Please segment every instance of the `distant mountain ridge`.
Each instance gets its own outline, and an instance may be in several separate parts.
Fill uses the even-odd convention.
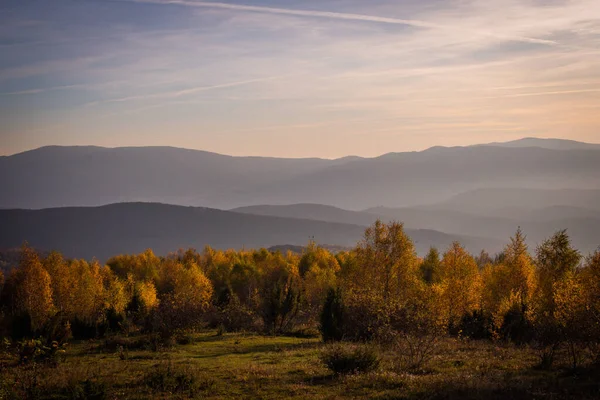
[[[528,242],[532,248],[560,229],[567,229],[575,246],[585,254],[594,250],[600,245],[600,210],[596,210],[561,206],[553,206],[536,209],[514,208],[509,211],[502,209],[489,209],[482,213],[471,213],[462,209],[443,208],[446,202],[430,206],[395,208],[377,207],[358,212],[340,209],[335,207],[311,204],[295,204],[284,206],[253,206],[236,209],[234,211],[259,215],[266,215],[290,218],[300,218],[339,223],[350,223],[365,226],[372,224],[377,218],[387,222],[393,220],[403,222],[407,229],[429,229],[439,232],[460,236],[494,239],[506,243],[520,225],[528,237]],[[469,193],[459,196],[466,200]],[[506,189],[515,196],[517,191]],[[542,195],[553,194],[542,190]],[[469,207],[468,201],[465,208]]]
[[[560,150],[589,149],[600,149],[600,144],[588,143],[573,140],[546,138],[535,138],[529,137],[507,142],[497,142],[486,144],[489,146],[494,146],[514,148],[519,147],[538,147],[547,149]]]
[[[447,148],[433,148],[419,152],[391,153],[375,158],[348,157],[335,160],[313,158],[297,159],[228,156],[209,152],[168,147],[125,148],[79,147],[48,147],[0,158],[0,208],[41,208],[71,206],[95,206],[120,202],[155,202],[226,209],[250,205],[310,203],[325,204],[352,210],[358,210],[380,205],[388,207],[401,207],[436,203],[461,193],[483,187],[498,188],[509,187],[543,189],[565,188],[600,189],[600,149],[591,144],[585,148],[557,150],[539,147],[491,145]]]
[[[343,223],[334,223],[304,219],[254,215],[206,208],[189,207],[152,203],[121,203],[98,207],[72,207],[35,210],[9,209],[0,211],[0,248],[17,248],[25,241],[35,248],[44,251],[59,250],[68,257],[90,259],[94,257],[102,261],[113,255],[128,253],[138,253],[150,247],[159,255],[164,255],[182,248],[192,247],[201,250],[206,244],[219,249],[264,248],[280,245],[305,246],[311,238],[321,244],[352,247],[363,237],[365,226]],[[423,256],[430,246],[445,248],[458,239],[471,251],[476,252],[485,247],[494,252],[500,249],[501,243],[493,239],[467,237],[423,229],[413,229],[406,232],[412,238],[419,254]]]

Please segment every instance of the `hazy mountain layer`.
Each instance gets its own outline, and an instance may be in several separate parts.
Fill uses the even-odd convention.
[[[505,208],[495,212],[490,211],[488,215],[472,214],[462,211],[441,208],[443,204],[424,208],[392,208],[378,207],[359,212],[343,210],[335,207],[310,204],[299,204],[286,206],[256,206],[239,208],[234,211],[263,215],[311,219],[331,222],[359,224],[365,226],[370,224],[379,218],[385,221],[393,220],[402,221],[407,229],[429,229],[455,235],[489,238],[493,238],[500,242],[507,242],[520,225],[528,237],[528,242],[532,248],[560,229],[567,229],[576,247],[585,253],[593,251],[600,243],[600,211],[560,206],[549,207],[532,210],[526,209],[512,209],[512,217],[502,215],[509,214]]]
[[[0,249],[18,247],[25,241],[35,248],[46,251],[59,250],[69,257],[88,258],[95,257],[102,261],[113,255],[125,253],[137,253],[151,247],[157,254],[165,255],[180,248],[192,248],[201,249],[207,245],[221,249],[270,247],[276,245],[306,245],[311,237],[318,243],[353,247],[361,238],[364,232],[364,226],[302,219],[252,215],[206,208],[197,208],[148,203],[123,203],[99,207],[58,208],[39,210],[0,210]],[[428,230],[407,230],[408,234],[413,238],[419,254],[423,255],[430,246],[445,248],[455,240],[461,241],[470,250],[477,253],[482,247],[495,251],[500,248],[500,243],[493,239],[464,237]]]
[[[354,210],[377,206],[397,207],[437,203],[464,192],[481,188],[503,188],[508,187],[542,189],[570,188],[600,189],[600,150],[594,145],[566,143],[561,150],[529,146],[533,143],[548,147],[545,141],[527,139],[521,146],[509,147],[496,145],[448,148],[437,147],[421,152],[393,153],[370,159],[351,157],[335,160],[311,159],[286,159],[251,157],[233,157],[200,151],[161,147],[131,148],[67,147],[47,147],[0,159],[0,208],[42,208],[62,206],[92,206],[118,202],[147,201],[225,209],[256,204],[281,204],[310,203],[327,204]],[[567,206],[579,204],[560,203]]]

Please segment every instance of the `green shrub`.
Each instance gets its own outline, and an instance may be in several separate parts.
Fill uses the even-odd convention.
[[[327,368],[336,374],[362,373],[376,370],[379,366],[380,362],[380,358],[378,352],[372,345],[364,344],[358,344],[338,343],[327,346],[322,352],[320,358]]]
[[[56,365],[63,359],[66,353],[66,344],[60,344],[54,340],[50,345],[46,346],[40,339],[37,340],[31,339],[29,340],[24,340],[18,343],[19,361],[24,364],[31,362],[42,362]]]
[[[214,386],[214,381],[201,381],[195,371],[187,366],[176,366],[169,362],[168,363],[158,364],[149,372],[143,377],[143,383],[155,392],[159,392],[175,394],[186,394],[190,396],[194,396],[198,390],[207,390]]]

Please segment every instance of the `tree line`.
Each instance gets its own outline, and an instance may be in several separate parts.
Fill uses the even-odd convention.
[[[167,341],[179,332],[212,327],[224,331],[254,331],[269,334],[308,334],[319,331],[325,341],[377,341],[383,343],[403,343],[415,365],[425,360],[438,339],[446,335],[502,341],[538,348],[541,366],[550,367],[558,350],[566,350],[574,367],[586,359],[600,362],[600,250],[584,258],[571,244],[566,231],[558,231],[530,253],[522,230],[518,230],[501,253],[492,258],[484,252],[477,256],[470,255],[457,241],[441,254],[433,247],[423,259],[419,258],[401,223],[378,221],[365,230],[364,238],[352,250],[333,254],[311,242],[302,254],[274,252],[264,250],[220,251],[207,247],[201,252],[191,249],[160,257],[149,250],[137,255],[117,255],[102,265],[96,261],[66,259],[58,252],[41,255],[26,244],[22,247],[18,266],[4,276],[0,271],[0,336],[14,338],[43,337],[50,341],[64,341],[71,337],[80,338],[101,337],[111,333],[126,334],[141,333],[150,334]]]

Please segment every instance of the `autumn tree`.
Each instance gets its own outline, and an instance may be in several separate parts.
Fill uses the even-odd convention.
[[[299,313],[301,304],[303,300],[301,284],[301,279],[296,266],[288,264],[279,256],[265,273],[262,291],[263,296],[261,313],[266,331],[270,333],[282,333],[290,330],[293,326]]]
[[[364,340],[377,337],[382,340],[393,335],[395,330],[400,324],[393,322],[402,319],[404,308],[417,296],[423,283],[420,278],[419,263],[412,241],[406,234],[401,223],[393,222],[385,224],[378,220],[371,226],[366,229],[364,237],[354,250],[343,257],[339,283],[343,290],[347,319],[344,336],[352,340]]]
[[[43,266],[51,278],[52,298],[56,311],[61,313],[67,318],[72,318],[74,315],[74,309],[78,300],[76,297],[76,290],[78,283],[78,275],[70,268],[69,264],[59,252],[52,252],[42,261]]]
[[[584,337],[584,341],[596,363],[600,363],[600,248],[586,258],[586,262],[579,276],[583,292],[585,308],[582,318],[586,327],[581,332]]]
[[[428,284],[432,284],[434,275],[439,268],[441,263],[439,251],[435,247],[431,247],[420,266],[421,279]]]
[[[541,365],[548,368],[552,365],[556,351],[564,339],[561,330],[557,305],[557,301],[564,290],[570,290],[565,288],[573,277],[581,259],[579,252],[572,247],[570,240],[565,230],[557,232],[550,238],[543,242],[536,250],[537,288],[533,300],[534,304],[532,315],[537,342],[540,348]]]
[[[309,319],[316,320],[327,295],[329,289],[336,286],[336,275],[340,269],[339,265],[336,259],[330,252],[323,248],[318,246],[312,241],[300,259],[298,268],[300,276],[303,278],[306,304],[306,311]]]
[[[25,313],[29,316],[31,323],[31,328],[35,331],[40,330],[49,319],[54,311],[54,306],[52,296],[52,289],[50,276],[44,268],[36,251],[24,244],[21,251],[21,257],[18,271],[16,301],[17,310]]]
[[[415,288],[418,284],[418,261],[412,240],[407,236],[401,223],[393,222],[385,224],[379,220],[366,229],[364,238],[355,249],[358,267],[349,278],[351,286],[358,290],[366,289],[372,295],[378,297],[385,303],[392,301],[401,304],[413,295]]]
[[[596,362],[600,356],[600,250],[587,257],[584,267],[565,274],[563,278],[555,283],[553,292],[556,309],[555,314],[557,323],[562,335],[562,339],[566,344],[571,360],[572,367],[576,368],[580,363],[582,350],[587,349]]]
[[[113,257],[107,261],[107,264],[116,275],[124,279],[130,274],[137,280],[142,281],[147,281],[156,279],[161,259],[155,255],[151,249],[148,249],[139,255],[121,255]]]
[[[527,339],[529,322],[529,313],[536,284],[535,269],[532,259],[528,252],[526,241],[526,237],[519,228],[503,251],[502,261],[497,264],[489,264],[483,269],[481,274],[483,283],[482,300],[483,310],[491,315],[493,322],[495,334],[520,342]]]
[[[477,264],[474,259],[458,242],[454,242],[444,254],[438,271],[434,276],[434,281],[438,282],[435,286],[441,297],[441,306],[447,317],[450,327],[456,327],[463,316],[473,311],[479,306],[480,298],[480,283]]]
[[[158,311],[155,315],[154,328],[158,330],[165,336],[170,336],[177,329],[195,328],[202,320],[203,314],[209,307],[213,292],[212,284],[194,261],[190,261],[185,265],[176,260],[172,259],[164,262],[159,270],[159,290],[160,299]]]

